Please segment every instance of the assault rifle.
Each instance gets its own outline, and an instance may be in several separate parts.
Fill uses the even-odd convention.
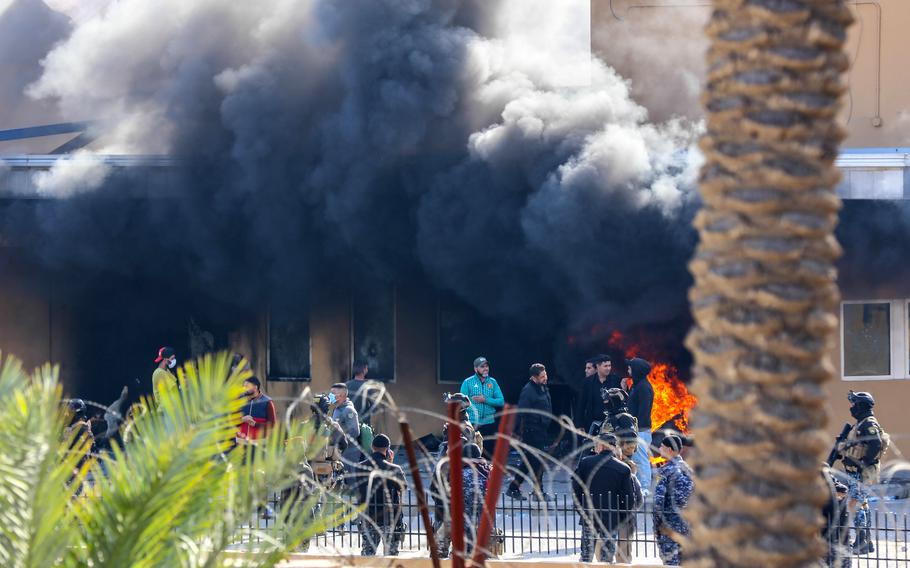
[[[833,447],[827,458],[826,462],[829,466],[833,466],[835,462],[843,458],[839,450],[839,447],[847,438],[852,429],[852,425],[846,422],[839,436],[835,440]]]

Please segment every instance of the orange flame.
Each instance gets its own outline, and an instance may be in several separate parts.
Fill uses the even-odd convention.
[[[655,363],[648,378],[654,390],[654,401],[651,414],[653,427],[657,428],[674,419],[673,424],[680,432],[689,433],[688,423],[690,411],[697,405],[697,398],[688,392],[686,385],[679,379],[677,368],[666,363]]]
[[[689,412],[697,405],[697,398],[689,392],[686,386],[678,376],[678,369],[671,364],[660,362],[652,363],[652,369],[648,378],[654,390],[654,402],[652,408],[652,427],[658,428],[673,420],[672,425],[683,433],[688,433]],[[639,352],[644,351],[638,344],[633,343],[620,332],[614,330],[610,335],[607,342],[610,347],[616,349],[623,349],[626,357],[631,358],[638,356]]]

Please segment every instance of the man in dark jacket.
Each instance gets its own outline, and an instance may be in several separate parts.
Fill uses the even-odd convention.
[[[549,427],[552,414],[552,404],[547,385],[548,378],[545,366],[536,362],[530,368],[530,379],[521,391],[518,404],[518,422],[516,429],[522,442],[525,446],[519,470],[510,484],[507,495],[515,500],[524,500],[525,498],[520,489],[523,477],[527,477],[532,482],[532,495],[539,500],[545,501],[553,499],[552,495],[545,494],[543,486],[544,464],[540,456],[548,449]]]
[[[582,527],[581,562],[592,562],[596,540],[602,540],[600,562],[614,562],[619,528],[628,520],[635,505],[635,492],[631,469],[615,457],[618,444],[617,437],[611,433],[604,433],[599,435],[596,447],[597,454],[583,458],[579,464],[572,479],[573,492]]]
[[[646,496],[650,493],[652,476],[650,460],[650,447],[652,440],[652,431],[651,414],[654,398],[654,390],[648,379],[648,375],[651,371],[651,365],[642,358],[634,358],[629,362],[628,369],[633,380],[628,403],[629,413],[637,419],[639,446],[633,457],[637,467],[636,475]]]
[[[588,360],[594,364],[595,373],[591,376],[585,378],[580,396],[579,413],[579,427],[587,432],[594,421],[600,422],[604,419],[605,405],[608,390],[612,388],[620,388],[621,377],[616,374],[610,358],[606,355],[600,354]]]
[[[372,427],[371,419],[380,409],[379,404],[384,394],[384,386],[378,381],[368,380],[367,376],[369,369],[368,364],[364,361],[354,361],[354,374],[351,380],[346,382],[348,389],[348,397],[354,405],[361,423]]]
[[[406,478],[401,467],[391,462],[390,441],[383,433],[374,438],[371,448],[371,456],[357,464],[349,475],[350,483],[361,504],[366,505],[366,509],[358,524],[361,536],[363,556],[375,556],[380,539],[384,543],[385,555],[394,556],[398,554],[398,548],[403,538],[404,529],[402,515],[401,494],[406,490]]]

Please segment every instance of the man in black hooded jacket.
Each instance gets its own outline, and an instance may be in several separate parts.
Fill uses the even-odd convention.
[[[648,379],[648,375],[651,371],[651,365],[643,359],[635,358],[630,361],[628,366],[632,381],[628,404],[629,412],[637,419],[639,443],[638,449],[633,456],[633,460],[637,466],[636,475],[646,496],[650,493],[651,485],[650,445],[652,441],[652,431],[651,414],[654,398],[654,390]]]

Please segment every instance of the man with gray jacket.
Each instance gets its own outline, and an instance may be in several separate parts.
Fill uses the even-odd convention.
[[[363,457],[359,446],[360,428],[360,421],[356,410],[353,404],[348,398],[348,386],[344,383],[337,383],[332,386],[329,401],[334,407],[331,418],[334,426],[334,434],[331,441],[332,445],[339,447],[344,446],[342,439],[347,444],[341,454],[346,471],[351,472],[353,467],[357,465]]]

